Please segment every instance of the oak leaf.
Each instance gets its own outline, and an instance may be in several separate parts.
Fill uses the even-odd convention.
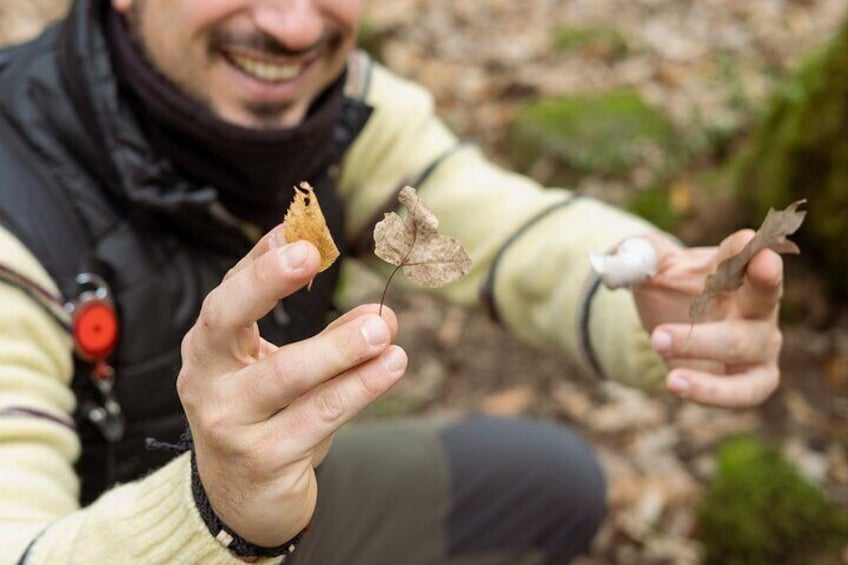
[[[387,213],[374,229],[375,255],[396,267],[391,277],[401,268],[406,277],[423,287],[437,287],[457,281],[471,270],[471,261],[462,245],[455,238],[438,233],[438,220],[434,214],[418,197],[414,188],[407,186],[400,191],[399,200],[407,210],[406,218],[402,218],[395,212]]]
[[[318,249],[321,259],[319,273],[330,267],[339,256],[340,252],[335,244],[322,212],[316,195],[312,186],[306,182],[302,182],[295,187],[294,198],[288,209],[284,219],[284,231],[286,240],[290,242],[305,240],[311,243]]]
[[[759,251],[768,248],[778,253],[799,254],[801,249],[786,237],[796,232],[804,221],[806,211],[797,209],[807,200],[799,200],[791,204],[781,211],[770,209],[762,224],[754,236],[739,253],[726,259],[719,264],[715,272],[707,276],[703,293],[695,297],[690,306],[689,315],[692,322],[697,321],[705,311],[710,300],[726,292],[734,291],[742,286],[746,269],[749,262]]]

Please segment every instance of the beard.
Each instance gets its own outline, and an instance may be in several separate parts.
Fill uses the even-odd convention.
[[[328,57],[337,56],[344,43],[344,37],[340,30],[332,30],[326,33],[314,43],[302,49],[291,49],[271,35],[263,31],[237,32],[221,27],[212,27],[207,34],[206,54],[209,67],[217,59],[222,60],[223,64],[232,65],[225,54],[226,50],[235,48],[249,51],[258,55],[271,58],[288,57],[301,57],[311,52],[324,51]],[[212,115],[222,119],[220,112],[216,110],[211,94],[189,83],[182,83],[178,77],[169,77],[157,63],[148,44],[148,37],[152,37],[151,30],[146,29],[148,0],[135,0],[126,15],[127,26],[133,43],[143,58],[156,73],[160,77],[189,99],[199,104]],[[244,100],[241,108],[250,116],[257,129],[278,129],[280,124],[295,102],[269,102]]]

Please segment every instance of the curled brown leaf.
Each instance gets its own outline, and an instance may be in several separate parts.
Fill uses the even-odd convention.
[[[798,230],[804,221],[806,211],[797,209],[807,200],[799,200],[791,204],[781,211],[770,209],[762,224],[754,236],[739,253],[721,262],[714,273],[707,275],[704,292],[693,299],[689,312],[690,320],[694,323],[702,316],[710,301],[724,293],[733,291],[741,287],[744,281],[745,271],[750,260],[762,250],[768,248],[778,253],[799,254],[800,250],[796,244],[786,238]]]
[[[405,219],[393,212],[386,214],[383,220],[376,225],[374,230],[375,254],[380,258],[395,266],[402,268],[404,275],[414,282],[425,287],[438,287],[458,280],[471,270],[471,261],[461,244],[454,238],[438,233],[438,219],[418,197],[414,188],[407,186],[402,189],[398,198],[408,212]]]

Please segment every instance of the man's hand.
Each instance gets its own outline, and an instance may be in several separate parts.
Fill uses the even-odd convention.
[[[770,250],[761,251],[749,262],[742,288],[711,301],[703,318],[693,326],[689,321],[688,311],[692,298],[703,291],[705,277],[714,271],[721,261],[738,253],[754,235],[753,230],[742,230],[725,239],[718,248],[702,248],[682,249],[667,239],[654,235],[646,237],[658,251],[658,273],[654,278],[634,289],[634,297],[644,325],[650,331],[653,348],[665,358],[670,369],[666,382],[668,388],[679,396],[703,404],[726,407],[748,407],[764,401],[776,388],[779,382],[778,358],[783,338],[777,324],[779,304],[782,293],[782,260],[778,254]]]
[[[297,291],[316,275],[320,260],[317,248],[306,242],[285,243],[279,227],[263,238],[227,275],[222,283],[206,297],[198,319],[181,344],[183,365],[176,385],[191,427],[200,478],[212,506],[220,519],[245,539],[260,546],[273,547],[293,537],[310,521],[318,497],[314,469],[325,455],[334,432],[395,384],[405,371],[407,359],[403,349],[392,344],[397,332],[397,318],[387,309],[378,317],[376,305],[358,307],[338,319],[315,337],[278,348],[260,337],[256,321],[269,312],[280,299]]]

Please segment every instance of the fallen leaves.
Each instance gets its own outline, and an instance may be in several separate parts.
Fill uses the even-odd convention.
[[[398,199],[408,212],[404,219],[394,212],[386,214],[383,220],[376,225],[374,230],[375,254],[380,258],[397,267],[388,280],[386,288],[398,269],[402,269],[405,276],[415,283],[425,287],[438,287],[457,281],[471,270],[471,261],[461,244],[454,238],[438,233],[439,222],[435,215],[419,198],[414,188],[407,186],[401,190]]]
[[[759,251],[768,248],[778,253],[787,253],[796,254],[800,253],[798,246],[786,237],[795,233],[803,222],[807,211],[797,209],[807,200],[799,200],[789,205],[785,210],[777,211],[771,208],[755,235],[739,253],[721,262],[714,273],[707,276],[703,293],[695,297],[690,306],[689,315],[693,324],[701,317],[710,301],[724,293],[734,291],[743,285],[745,270],[749,262]]]
[[[321,259],[319,273],[330,267],[338,257],[340,253],[333,239],[322,212],[316,195],[312,186],[306,182],[301,182],[295,189],[295,194],[284,219],[285,236],[287,241],[292,242],[300,240],[305,240],[313,244],[318,249]]]

